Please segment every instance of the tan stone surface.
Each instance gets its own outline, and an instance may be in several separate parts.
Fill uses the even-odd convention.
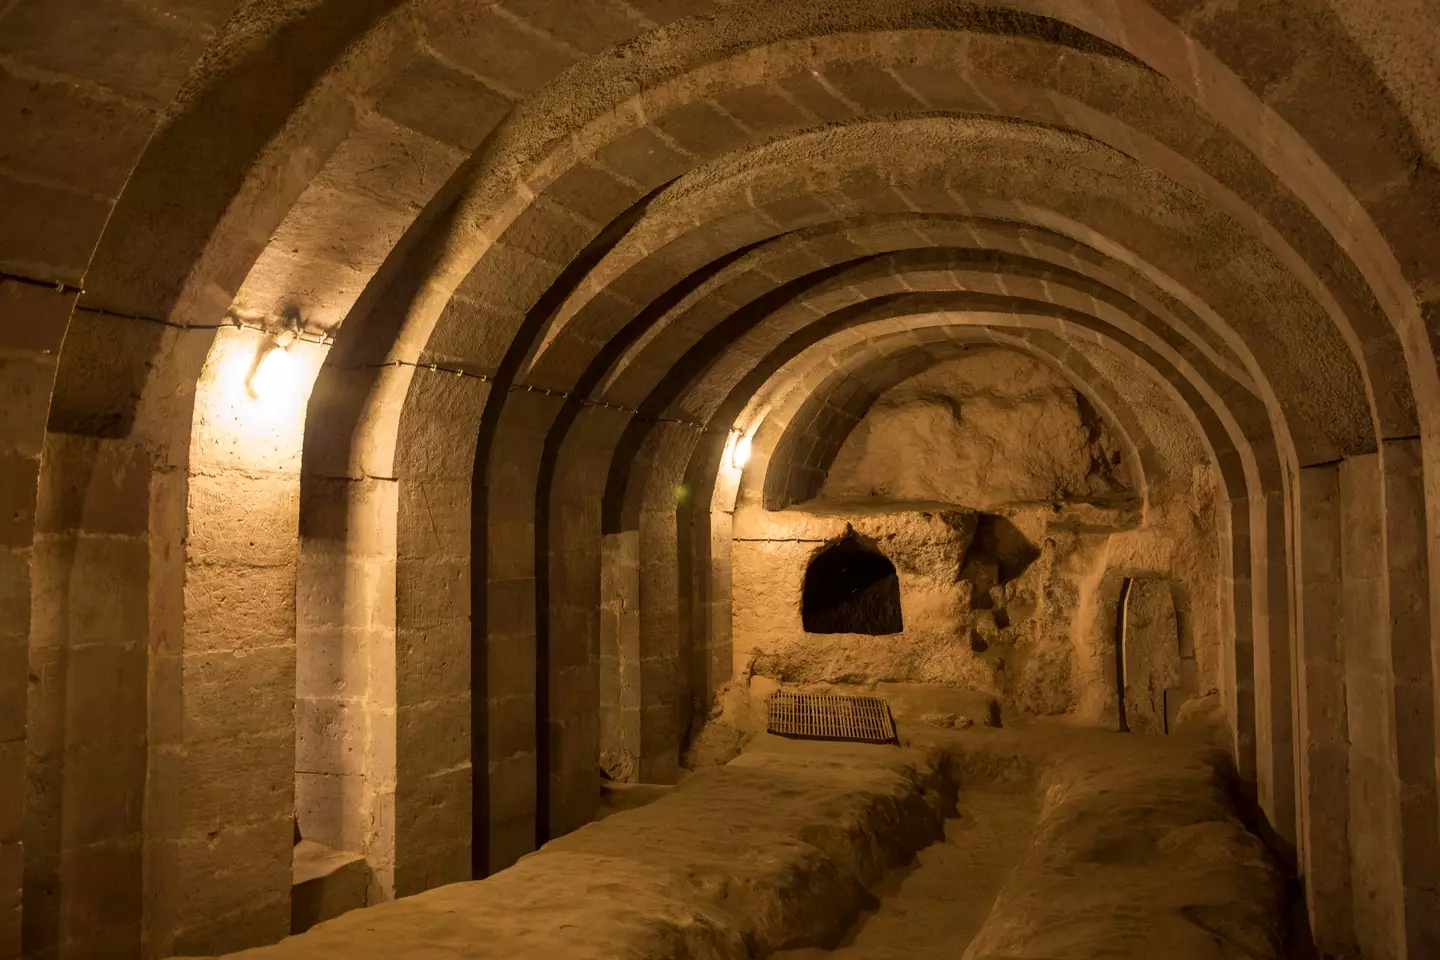
[[[805,949],[831,942],[868,942],[884,956],[912,955],[947,943],[970,956],[1040,955],[1079,960],[1100,949],[1138,960],[1162,949],[1181,960],[1225,957],[1216,937],[1245,946],[1248,956],[1277,959],[1284,931],[1281,878],[1261,843],[1245,831],[1230,800],[1225,760],[1194,744],[1040,728],[1022,731],[942,732],[918,738],[910,750],[767,739],[737,760],[570,835],[484,882],[453,885],[323,924],[302,937],[234,957],[507,956],[737,958],[797,947],[788,957],[824,957],[831,951]],[[963,833],[967,823],[982,814],[1009,837],[1003,842]],[[966,884],[955,850],[983,857],[981,880]],[[916,885],[938,870],[956,880],[916,901]],[[919,909],[915,922],[896,926],[888,917]]]
[[[1061,500],[1110,494],[1125,490],[1124,472],[1111,463],[1120,459],[1117,447],[1093,412],[1079,408],[1075,391],[1054,369],[1014,351],[988,350],[966,359],[942,363],[896,387],[879,398],[844,444],[829,472],[822,495],[831,500],[875,496],[893,500],[934,501],[983,510],[1017,502]]]

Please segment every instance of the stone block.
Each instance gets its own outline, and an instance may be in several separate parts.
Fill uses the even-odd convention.
[[[469,763],[422,777],[402,778],[396,785],[396,849],[397,885],[399,869],[414,858],[449,848],[466,841],[470,835],[472,771]]]
[[[439,558],[435,559],[404,559],[396,562],[396,629],[408,630],[425,629],[469,614],[470,598],[469,565],[468,559]]]
[[[648,189],[652,189],[684,173],[691,165],[691,159],[675,151],[648,128],[641,127],[612,140],[595,153],[595,159],[607,167]]]
[[[190,555],[206,562],[219,560],[255,566],[293,566],[297,554],[299,505],[299,477],[284,475],[254,477],[225,473],[220,475],[194,474],[189,480]]]
[[[64,759],[63,819],[66,849],[70,849],[104,843],[131,842],[138,848],[140,835],[147,762],[146,750],[139,732],[124,741],[68,750]]]
[[[362,702],[328,699],[300,699],[294,703],[296,734],[296,769],[308,773],[338,776],[360,776],[367,772],[369,749],[366,712]]]
[[[533,521],[525,520],[495,519],[485,525],[487,559],[486,578],[491,581],[509,581],[533,577],[535,557],[535,533]]]
[[[364,858],[358,854],[335,849],[310,841],[303,841],[294,848],[293,883],[291,894],[291,934],[299,934],[322,922],[367,905],[367,895],[371,880],[371,872]]]
[[[521,857],[536,850],[536,817],[532,815],[520,819],[494,824],[489,831],[488,862],[490,875],[513,866]]]
[[[0,844],[17,842],[21,839],[24,811],[25,789],[8,789],[0,792]],[[26,775],[26,742],[22,739],[0,740],[0,782],[14,785],[24,783]]]
[[[109,204],[93,197],[0,175],[0,209],[6,210],[7,216],[0,220],[0,269],[47,282],[61,282],[77,287],[83,277],[91,253],[109,214]]]
[[[468,695],[470,682],[470,663],[472,627],[468,620],[454,619],[422,629],[400,629],[396,635],[396,668],[395,673],[396,695],[400,704],[414,704],[432,699]]]
[[[833,93],[814,75],[808,72],[789,74],[778,81],[779,88],[794,102],[823,122],[839,122],[851,119],[856,111]]]
[[[0,956],[17,957],[21,956],[21,892],[24,855],[21,843],[17,841],[0,841]]]
[[[399,706],[396,712],[396,775],[403,782],[459,767],[470,760],[470,738],[471,702],[468,695]]]
[[[5,161],[12,170],[31,178],[61,183],[78,191],[115,198],[154,128],[154,116],[130,103],[88,94],[75,84],[20,78],[0,71],[0,117],[4,117],[8,133]]]
[[[146,652],[141,645],[127,646],[104,644],[70,646],[66,656],[66,741],[72,746],[123,742],[132,738],[143,739],[146,726]]]
[[[486,784],[490,804],[489,811],[492,825],[534,815],[537,778],[536,758],[533,751],[504,757],[491,761],[488,765]]]
[[[174,828],[158,835],[189,841],[228,836],[232,832],[268,837],[261,828],[282,815],[288,824],[283,842],[287,850],[293,837],[295,747],[293,728],[287,727],[271,733],[230,737],[186,747],[183,753],[167,752],[151,757],[151,791],[158,796],[170,795],[178,799]],[[217,859],[212,865],[220,868],[225,862]],[[230,841],[216,841],[219,848]],[[192,855],[201,858],[198,848]]]
[[[26,721],[28,674],[28,658],[24,636],[7,633],[0,633],[0,742],[24,741],[26,734]]]
[[[475,440],[478,429],[478,417],[489,394],[489,384],[474,378],[419,371],[412,383],[409,399],[400,423],[395,452],[396,473],[409,477],[451,479],[469,476],[473,469]],[[438,518],[434,522],[468,523],[468,517]]]
[[[142,849],[139,835],[135,834],[120,840],[71,848],[63,852],[58,881],[64,895],[63,936],[80,941],[93,941],[93,947],[106,946],[116,954],[139,946],[139,921],[142,905]],[[120,937],[122,931],[130,936]]]
[[[396,552],[396,519],[400,484],[396,481],[375,479],[357,480],[306,475],[301,478],[299,529],[303,552],[308,553],[388,556]]]
[[[186,653],[238,651],[293,642],[295,630],[295,570],[293,566],[259,567],[224,562],[187,565],[185,570],[183,647]]]
[[[38,529],[51,533],[82,531],[86,533],[131,536],[144,535],[148,530],[150,488],[150,454],[136,444],[63,434],[47,433],[44,457],[46,464],[39,499]]]
[[[535,582],[532,578],[487,582],[483,615],[487,634],[497,636],[533,635],[536,615]]]
[[[144,12],[105,0],[79,0],[63,12],[43,0],[23,0],[7,10],[0,50],[49,71],[89,80],[156,109],[170,102],[200,49],[196,28],[174,18],[147,16]]]
[[[39,462],[38,458],[0,453],[0,500],[7,504],[7,510],[0,514],[0,545],[25,548],[30,546],[35,528]]]
[[[533,635],[514,634],[510,635],[490,635],[485,641],[486,670],[485,683],[487,694],[491,697],[500,697],[533,694],[536,673],[535,660],[535,641]]]
[[[345,851],[361,851],[365,849],[367,833],[365,815],[372,800],[364,777],[302,772],[296,772],[296,810],[302,839]]]
[[[430,480],[404,480],[394,485],[398,496],[397,513],[400,519],[396,543],[396,554],[401,558],[450,557],[468,556],[470,548],[471,483],[469,479]]]
[[[525,694],[511,696],[495,697],[488,700],[486,705],[487,727],[485,732],[486,744],[486,756],[502,758],[535,751],[537,739],[536,717],[536,704],[533,696]]]
[[[681,147],[697,157],[708,158],[743,147],[751,137],[731,119],[707,102],[698,101],[675,108],[656,119],[655,124],[662,132]]]
[[[401,122],[391,122],[381,111],[361,116],[345,139],[332,154],[316,178],[316,183],[351,190],[414,210],[424,206],[459,164],[462,153],[440,139],[420,132],[420,128]],[[413,104],[414,97],[423,87],[424,76],[416,76],[422,83],[403,91],[398,84],[388,96],[393,113],[410,113],[424,106]],[[432,61],[422,60],[417,73],[433,72]],[[482,127],[477,124],[464,137],[470,141]],[[438,78],[443,85],[447,78],[442,72]]]
[[[429,41],[441,53],[453,61],[495,82],[496,86],[518,96],[528,95],[578,60],[578,56],[565,48],[537,38],[491,8],[462,5],[451,10],[445,9],[433,18],[428,34]]]
[[[431,58],[414,57],[377,105],[380,114],[464,153],[470,153],[512,108],[511,99],[502,91],[491,87],[472,76]]]
[[[468,840],[457,839],[437,851],[406,858],[395,865],[395,892],[397,896],[404,897],[447,884],[463,882],[472,879],[472,852]]]
[[[75,293],[4,278],[0,283],[0,329],[3,333],[3,346],[8,350],[46,354],[58,353],[68,325],[76,297]]]
[[[608,223],[640,198],[641,192],[602,168],[589,163],[579,163],[561,174],[545,189],[547,197],[595,222]]]
[[[532,200],[506,229],[503,235],[503,242],[539,260],[555,265],[557,269],[562,269],[593,240],[598,227],[589,220],[578,217],[568,208],[540,196]]]
[[[182,926],[175,935],[173,950],[179,955],[215,956],[276,943],[287,935],[290,922],[290,898],[287,890],[284,894],[270,894],[241,900],[238,910],[224,915],[200,915],[193,921]]]

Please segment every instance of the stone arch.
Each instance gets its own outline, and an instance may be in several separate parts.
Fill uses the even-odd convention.
[[[1122,143],[1156,169],[1176,169],[1155,143],[1189,157],[1238,196],[1235,216],[1251,230],[1282,234],[1298,284],[1319,292],[1366,384],[1365,408],[1347,401],[1345,468],[1331,467],[1314,437],[1275,437],[1262,500],[1235,513],[1241,535],[1255,515],[1270,544],[1334,544],[1341,519],[1383,545],[1382,556],[1350,555],[1347,570],[1384,570],[1365,597],[1388,610],[1365,637],[1392,662],[1358,665],[1350,687],[1390,718],[1365,746],[1370,786],[1405,783],[1409,806],[1391,789],[1382,805],[1411,852],[1372,902],[1395,904],[1395,914],[1360,918],[1365,946],[1435,936],[1403,891],[1428,889],[1434,780],[1428,604],[1437,545],[1412,518],[1434,510],[1436,376],[1427,325],[1434,275],[1434,133],[1364,13],[1294,0],[1289,32],[1265,11],[1131,2],[1081,12],[1053,2],[940,16],[920,2],[880,11],[849,2],[759,16],[744,5],[631,42],[630,37],[711,5],[633,2],[636,16],[571,25],[528,0],[492,4],[161,3],[124,11],[105,49],[89,48],[73,5],[13,3],[0,16],[6,74],[26,77],[15,95],[44,126],[19,125],[0,180],[5,206],[55,225],[47,233],[0,230],[1,309],[21,337],[5,341],[23,402],[3,426],[22,506],[11,530],[4,595],[44,595],[70,574],[50,562],[66,543],[104,532],[126,548],[83,569],[123,573],[146,562],[161,603],[142,626],[132,610],[123,620],[132,661],[178,623],[187,643],[205,645],[213,616],[183,609],[215,568],[251,570],[249,603],[273,613],[263,660],[282,675],[293,630],[386,632],[398,606],[415,641],[445,636],[447,709],[465,698],[466,590],[421,591],[464,583],[474,555],[486,566],[499,537],[466,543],[472,463],[473,413],[504,394],[515,397],[516,449],[551,457],[559,479],[602,465],[656,378],[627,369],[615,386],[640,392],[635,401],[545,395],[578,391],[576,373],[603,354],[543,329],[514,351],[537,375],[496,386],[490,369],[448,363],[438,321],[458,286],[484,293],[484,283],[453,267],[482,248],[502,275],[516,247],[563,274],[594,232],[671,173],[751,142],[723,120],[728,115],[760,134],[767,95],[779,90],[805,121],[769,132],[921,109],[1024,117]],[[352,327],[332,354],[301,436],[267,437],[258,454],[235,450],[220,370],[265,346],[260,330],[214,331],[240,289],[267,315],[305,304]],[[537,634],[552,609],[586,618],[592,557],[564,547],[563,523],[590,524],[535,498],[534,576],[558,579],[554,603],[517,585],[484,597],[487,617],[533,607]],[[1346,570],[1267,557],[1266,592],[1296,596],[1297,663],[1323,667],[1325,605],[1300,621],[1298,608]],[[253,915],[159,917],[153,935],[211,946],[281,922],[270,869]],[[354,160],[403,126],[433,173],[381,197]],[[300,239],[313,254],[342,232],[349,216],[386,227],[352,264],[332,262],[301,291],[284,247]],[[643,506],[664,510],[678,439],[716,440],[698,418],[654,430]],[[461,875],[464,856],[452,845],[415,846],[406,890]],[[118,497],[147,522],[114,532],[68,510],[80,488],[95,498]],[[258,509],[241,517],[215,506],[209,468],[233,471]],[[646,284],[605,276],[590,332],[615,333],[602,316]],[[437,90],[473,106],[460,130],[413,107]],[[180,672],[197,724],[212,716],[211,677]],[[235,104],[226,137],[195,121],[196,104]],[[571,409],[585,442],[554,441],[548,405]],[[181,852],[203,818],[193,810],[151,849]],[[258,62],[286,94],[258,107],[246,94]],[[634,356],[659,365],[690,348],[684,338],[659,338]],[[241,521],[265,534],[259,552],[225,534]],[[201,177],[167,175],[204,146]],[[30,614],[6,609],[6,635],[30,632]],[[208,872],[200,859],[185,861],[176,891]],[[90,479],[114,467],[130,480],[118,491]],[[267,702],[244,722],[271,723],[285,707]],[[1318,704],[1300,704],[1303,723],[1334,722]],[[897,209],[936,185],[898,185]],[[1246,373],[1263,391],[1284,362]],[[192,753],[238,742],[231,725]],[[180,772],[157,762],[158,797]],[[117,796],[132,796],[143,778],[130,769]],[[0,823],[0,854],[11,856],[14,832]],[[275,761],[272,743],[246,756],[259,765]],[[614,175],[614,165],[654,180],[643,185]],[[1062,225],[1060,212],[1035,209],[1044,225]],[[1237,38],[1267,37],[1265,57]],[[318,365],[323,341],[296,351]],[[799,191],[782,202],[832,204]],[[488,317],[471,303],[459,326]],[[668,556],[664,538],[638,559]],[[345,596],[340,614],[316,601]],[[284,846],[277,829],[260,846]],[[1304,404],[1292,383],[1283,401]],[[924,48],[910,64],[894,54]]]

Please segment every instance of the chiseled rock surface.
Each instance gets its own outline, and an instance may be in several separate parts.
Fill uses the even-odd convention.
[[[1133,736],[1111,736],[1087,750],[1058,752],[1047,765],[1041,781],[1045,795],[1034,841],[1001,891],[990,916],[964,955],[964,960],[999,960],[1023,957],[1050,960],[1232,960],[1278,960],[1285,955],[1285,882],[1264,844],[1246,829],[1238,816],[1228,761],[1219,751],[1173,740]]]
[[[299,958],[536,958],[658,960],[747,960],[788,946],[824,941],[844,930],[868,898],[867,887],[939,836],[948,790],[947,766],[937,752],[830,745],[809,755],[793,749],[747,753],[726,766],[702,771],[645,808],[617,813],[555,841],[505,871],[483,881],[456,884],[337,918],[275,945],[231,955],[252,960]]]
[[[795,957],[830,957],[820,945],[850,942],[862,913],[895,936],[883,944],[886,956],[931,956],[948,924],[987,913],[962,960],[1281,960],[1286,931],[1286,886],[1268,850],[1241,822],[1228,759],[1198,738],[1110,734],[1059,723],[1004,730],[935,728],[900,712],[907,748],[760,739],[731,764],[698,772],[644,807],[618,812],[558,840],[487,881],[456,884],[338,918],[274,946],[230,955],[247,960],[303,958],[562,958],[572,960],[750,960],[795,947]],[[1010,875],[997,888],[946,882],[940,895],[906,899],[895,884],[946,868],[932,850],[903,872],[886,874],[944,835],[942,817],[952,809],[959,786],[961,824],[996,786],[1012,792],[1015,830],[1036,822],[1033,839],[989,867]],[[923,901],[941,913],[908,920]]]

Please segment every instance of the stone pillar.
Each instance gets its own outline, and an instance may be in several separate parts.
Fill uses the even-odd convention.
[[[1325,953],[1344,956],[1354,952],[1350,853],[1348,833],[1349,810],[1348,727],[1346,715],[1345,638],[1343,607],[1340,467],[1334,463],[1300,470],[1297,566],[1298,592],[1297,727],[1301,873],[1304,878],[1309,920],[1317,946]]]
[[[24,856],[22,837],[24,790],[19,787],[26,780],[26,719],[28,640],[31,633],[31,568],[41,456],[60,346],[75,302],[75,292],[5,277],[0,280],[0,423],[0,501],[7,505],[0,513],[0,783],[12,786],[0,792],[0,959],[18,957],[21,940],[21,897]]]
[[[1399,781],[1395,771],[1394,680],[1389,651],[1389,641],[1383,488],[1379,455],[1372,454],[1346,459],[1339,468],[1342,569],[1341,604],[1345,636],[1344,655],[1346,710],[1349,738],[1349,837],[1356,941],[1363,955],[1374,960],[1397,960],[1404,957],[1404,886],[1402,877]]]
[[[548,836],[557,837],[592,820],[600,801],[599,769],[601,713],[599,675],[602,595],[601,508],[608,472],[604,467],[629,420],[628,414],[604,406],[581,407],[562,439],[553,467],[549,504],[548,611],[549,708],[547,721],[550,750],[550,791]]]
[[[1381,451],[1383,480],[1386,599],[1388,608],[1389,656],[1393,680],[1393,722],[1396,775],[1399,787],[1399,820],[1404,900],[1405,955],[1410,960],[1440,956],[1440,807],[1437,803],[1435,686],[1432,671],[1433,635],[1423,459],[1419,439],[1383,441]]]
[[[64,957],[91,954],[138,956],[141,944],[142,812],[147,770],[146,715],[149,454],[128,440],[49,434],[46,441],[32,570],[34,575],[29,673],[31,677],[26,809],[25,940],[27,955]]]
[[[247,378],[268,338],[254,332],[228,329],[216,334],[197,385],[190,443],[175,445],[152,479],[150,518],[151,644],[149,654],[149,780],[146,794],[145,914],[148,956],[219,953],[277,941],[289,933],[293,843],[295,748],[295,652],[300,450],[306,400],[324,351],[312,343],[292,346],[293,366],[260,398],[250,395]],[[208,333],[184,334],[185,350],[205,345]]]
[[[672,491],[670,509],[643,512],[640,519],[639,580],[640,751],[638,777],[644,783],[674,784],[678,779],[682,728],[682,710],[686,698],[682,696],[678,608],[679,574],[676,549],[675,516]]]
[[[364,856],[370,874],[365,902],[373,904],[395,897],[395,717],[396,713],[395,590],[397,485],[394,481],[368,478],[354,480],[306,476],[301,480],[300,557],[297,574],[296,813],[303,838]]]
[[[505,571],[492,557],[472,555],[475,543],[488,544],[472,530],[472,507],[483,492],[473,487],[476,431],[480,413],[491,396],[490,385],[480,379],[417,369],[411,381],[395,435],[394,469],[397,479],[394,634],[395,895],[402,896],[483,875],[474,862],[476,841],[486,850],[487,819],[476,819],[476,790],[489,790],[487,772],[473,764],[496,759],[483,738],[497,733],[493,715],[493,684],[514,682],[489,655],[493,636],[512,637],[524,597],[493,590],[487,578]],[[520,678],[532,685],[533,666]],[[500,806],[492,795],[487,798],[492,812]],[[484,647],[475,647],[476,636],[485,637]],[[489,602],[504,593],[508,603]],[[525,749],[533,751],[533,735]]]
[[[641,691],[639,530],[605,534],[602,540],[599,680],[600,686],[600,766],[606,775],[617,781],[640,782],[641,734]]]
[[[502,399],[498,423],[487,441],[483,434],[477,456],[487,458],[488,467],[476,494],[488,498],[484,521],[476,526],[475,550],[485,550],[483,594],[486,663],[484,667],[485,729],[475,734],[484,737],[488,812],[486,869],[492,873],[512,865],[519,857],[535,849],[538,832],[539,782],[537,678],[538,672],[535,500],[544,441],[564,401],[560,397],[517,387]]]
[[[1280,837],[1292,844],[1296,841],[1295,776],[1292,736],[1290,578],[1284,496],[1277,491],[1252,500],[1251,537],[1256,563],[1254,571],[1254,664],[1257,798],[1271,825]]]

